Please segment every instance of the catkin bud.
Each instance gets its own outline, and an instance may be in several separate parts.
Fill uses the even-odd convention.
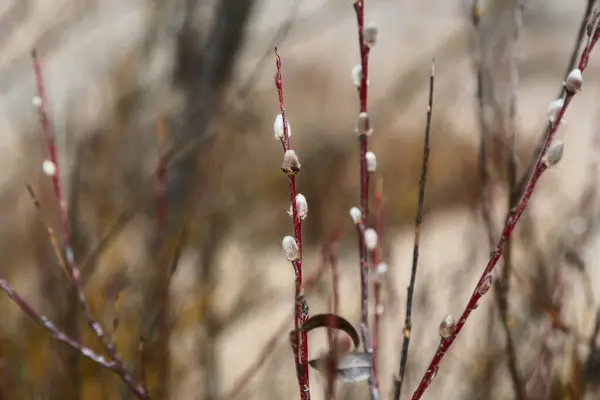
[[[301,165],[297,156],[294,150],[287,150],[284,155],[284,156],[281,168],[287,175],[291,176],[296,174],[299,172]]]
[[[352,69],[352,80],[354,85],[358,87],[362,86],[361,85],[362,77],[362,67],[360,64],[356,64]]]
[[[561,159],[563,154],[564,148],[564,143],[560,140],[555,140],[550,146],[547,151],[542,160],[546,167],[550,167],[556,165]]]
[[[547,113],[549,120],[549,122],[554,123],[556,120],[564,104],[564,99],[561,98],[553,101],[549,104]]]
[[[55,163],[50,160],[45,160],[42,165],[42,169],[45,175],[49,176],[50,177],[54,176],[56,173],[56,167]]]
[[[369,116],[367,112],[360,112],[357,118],[356,128],[355,130],[358,135],[365,135],[369,136],[372,134],[372,130]]]
[[[306,218],[308,211],[308,205],[305,196],[301,194],[297,194],[296,199],[296,207],[298,215],[299,218],[303,220]],[[293,209],[291,205],[288,214],[293,217]]]
[[[377,171],[377,163],[376,156],[373,152],[369,151],[365,154],[366,159],[367,169],[367,171],[372,173]]]
[[[367,250],[372,251],[376,249],[378,244],[378,235],[376,231],[375,230],[371,228],[367,228],[364,233],[364,240]]]
[[[439,334],[442,339],[448,339],[454,334],[455,322],[452,316],[451,315],[447,315],[447,316],[443,318],[440,324],[439,329]]]
[[[568,92],[572,94],[577,93],[581,89],[582,85],[582,81],[583,79],[581,70],[578,67],[569,72],[567,79],[565,83],[565,87]]]
[[[34,96],[32,99],[32,104],[37,108],[41,107],[41,106],[43,102],[42,98],[39,96]]]
[[[378,283],[382,283],[384,280],[388,270],[388,265],[385,263],[378,263],[373,272],[373,278],[374,282]]]
[[[283,138],[284,134],[283,123],[283,118],[281,114],[277,114],[275,118],[273,126],[274,134],[275,138],[279,140]],[[288,137],[290,137],[292,133],[289,121],[285,121],[287,122],[287,131]]]
[[[299,259],[299,250],[298,246],[294,237],[290,236],[285,236],[282,241],[282,247],[284,254],[285,258],[289,261],[295,261]]]
[[[379,31],[379,27],[376,23],[370,22],[364,29],[364,41],[365,45],[371,48],[376,44],[378,36]]]
[[[362,213],[360,209],[356,207],[352,207],[349,212],[349,213],[354,224],[358,224],[361,223],[362,219]]]

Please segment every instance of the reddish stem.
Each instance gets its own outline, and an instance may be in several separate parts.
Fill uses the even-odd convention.
[[[361,334],[364,348],[367,353],[372,354],[371,344],[369,334],[368,301],[368,266],[367,251],[363,236],[359,231],[358,237],[361,292]],[[361,77],[359,91],[360,113],[367,113],[368,87],[368,58],[370,48],[364,43],[364,0],[357,0],[354,5],[357,21],[359,47],[361,62]],[[366,154],[368,149],[368,140],[366,132],[362,132],[359,137],[360,161],[360,196],[363,220],[368,223],[369,207],[369,174],[367,168]],[[373,372],[369,378],[369,385],[372,399],[379,398],[378,385]]]
[[[67,203],[63,197],[60,181],[60,172],[55,143],[54,136],[46,109],[47,103],[44,82],[42,77],[41,66],[35,50],[32,50],[32,56],[33,66],[35,74],[37,91],[40,102],[37,109],[41,124],[43,136],[47,143],[50,160],[55,165],[55,172],[52,177],[53,185],[55,194],[59,202],[61,226],[62,230],[65,249],[65,255],[68,273],[71,282],[78,295],[77,297],[83,312],[84,318],[92,331],[98,338],[104,347],[111,359],[115,361],[116,369],[120,370],[119,374],[124,381],[137,396],[144,399],[148,397],[147,391],[143,386],[133,383],[131,376],[124,363],[117,354],[113,345],[108,339],[99,323],[96,322],[91,315],[80,280],[80,272],[75,262],[72,246],[72,242],[69,229],[69,219],[67,211]]]
[[[296,187],[296,178],[294,174],[287,174],[292,208],[292,214],[295,238],[299,251],[299,258],[293,262],[294,270],[296,276],[295,299],[295,330],[297,332],[308,318],[308,312],[304,296],[303,281],[302,258],[302,234],[301,227],[302,223],[298,213],[296,201],[297,192]],[[296,335],[297,342],[294,350],[296,359],[296,366],[301,400],[310,400],[310,390],[308,366],[308,348],[307,331],[302,331],[300,335]],[[276,69],[275,84],[277,88],[281,115],[283,124],[283,135],[281,142],[283,147],[284,153],[291,149],[291,142],[288,130],[287,113],[284,106],[283,89],[283,84],[281,70],[281,60],[276,47],[275,49]]]
[[[440,363],[460,332],[470,315],[477,306],[480,299],[488,290],[491,282],[491,273],[502,255],[504,246],[512,234],[517,223],[525,209],[541,176],[547,167],[543,159],[555,136],[567,108],[575,93],[567,91],[564,100],[564,104],[556,116],[554,121],[550,126],[544,145],[537,159],[535,168],[516,207],[508,217],[504,229],[472,295],[455,327],[453,334],[449,338],[441,340],[438,348],[426,372],[422,378],[419,385],[413,394],[412,400],[420,399],[438,372]],[[600,30],[596,29],[590,41],[582,53],[578,68],[583,72],[588,62],[590,54],[600,36]]]

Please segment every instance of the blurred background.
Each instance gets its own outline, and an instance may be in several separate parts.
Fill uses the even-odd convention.
[[[285,98],[296,150],[303,167],[297,182],[310,207],[303,227],[307,301],[312,315],[328,311],[332,292],[331,258],[337,258],[341,315],[358,326],[360,315],[358,250],[348,210],[359,203],[358,142],[354,129],[359,102],[350,71],[359,60],[355,14],[350,0],[3,0],[0,4],[0,211],[0,278],[7,280],[39,313],[47,316],[61,329],[101,354],[101,347],[84,322],[74,292],[57,260],[44,223],[60,232],[59,209],[50,178],[40,168],[48,155],[32,99],[36,94],[30,51],[35,46],[42,66],[76,260],[92,312],[137,378],[140,374],[138,337],[145,337],[145,376],[152,397],[160,399],[297,399],[298,389],[287,333],[293,326],[294,271],[281,253],[281,237],[292,233],[287,182],[280,170],[282,150],[271,129],[279,107],[274,81],[273,46],[278,45],[283,62]],[[480,26],[473,26],[471,0],[366,0],[366,20],[378,23],[381,32],[370,58],[369,110],[374,129],[369,145],[379,159],[374,180],[383,183],[382,258],[390,267],[383,284],[379,371],[383,398],[390,398],[398,368],[411,261],[431,62],[435,56],[436,76],[430,160],[413,317],[413,332],[402,398],[411,396],[439,343],[438,326],[445,314],[459,317],[488,259],[491,239],[497,240],[506,214],[509,190],[507,170],[512,132],[509,108],[516,60],[518,79],[515,143],[517,175],[524,175],[547,119],[546,110],[559,91],[589,0],[525,0],[519,43],[513,40],[515,0],[482,0]],[[600,395],[600,352],[597,347],[600,243],[598,232],[597,164],[600,147],[600,55],[592,53],[583,90],[571,104],[558,135],[566,144],[562,162],[544,174],[512,242],[507,313],[500,312],[497,295],[485,296],[450,350],[424,399],[593,399]],[[74,353],[25,316],[4,294],[0,296],[0,399],[134,399],[118,377]],[[339,399],[365,399],[367,382],[338,384]],[[310,359],[328,349],[325,332],[310,333]],[[324,399],[325,378],[311,369],[312,398]],[[164,214],[160,207],[155,170],[166,167]],[[480,141],[485,136],[486,188],[481,185]],[[25,187],[30,184],[43,206],[38,213]],[[488,204],[492,221],[482,219],[482,204]],[[477,98],[478,70],[483,88],[481,102]],[[501,281],[502,262],[493,279]]]

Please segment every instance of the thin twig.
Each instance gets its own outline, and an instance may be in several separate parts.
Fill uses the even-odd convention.
[[[65,262],[62,252],[54,231],[44,219],[42,209],[41,203],[37,197],[31,185],[27,183],[26,187],[31,199],[34,206],[38,212],[40,219],[46,230],[50,241],[60,266],[65,274],[67,280],[70,280],[69,274]]]
[[[477,79],[477,93],[476,93],[478,109],[477,110],[480,140],[479,141],[479,163],[481,187],[481,193],[480,208],[483,222],[486,229],[490,247],[494,245],[493,230],[493,224],[491,214],[491,202],[488,167],[487,150],[487,145],[488,131],[485,116],[484,85],[484,47],[481,26],[481,6],[479,0],[473,0],[471,11],[471,18],[476,38],[476,54],[474,58],[474,67],[476,71]]]
[[[577,58],[579,53],[580,53],[581,47],[584,43],[584,38],[586,35],[586,28],[594,10],[594,6],[597,0],[588,0],[578,31],[568,63],[563,74],[565,80],[569,73],[575,66],[577,62]],[[562,97],[565,93],[565,89],[562,83],[559,88],[558,94],[558,98]]]
[[[41,66],[35,50],[32,50],[32,58],[36,81],[37,91],[36,105],[41,124],[42,133],[47,145],[49,154],[49,160],[53,165],[54,169],[52,176],[54,191],[59,203],[61,224],[65,250],[65,255],[67,270],[71,283],[77,293],[77,298],[83,312],[84,317],[89,327],[102,344],[110,357],[115,363],[119,371],[119,375],[137,397],[144,399],[149,398],[145,387],[134,382],[129,371],[116,352],[111,342],[106,336],[102,327],[92,318],[80,280],[80,271],[75,262],[69,229],[69,219],[67,211],[67,204],[62,194],[60,179],[60,171],[53,132],[46,109],[47,103],[44,82],[42,77]]]
[[[335,329],[331,328],[329,325],[333,325],[333,320],[328,326],[327,330],[329,346],[329,354],[332,358],[332,362],[328,365],[331,367],[328,372],[325,396],[327,400],[333,400],[335,397],[335,375],[338,362],[338,338]],[[337,252],[329,251],[328,254],[323,254],[324,258],[327,258],[330,266],[332,286],[330,305],[330,315],[338,315],[340,298],[339,289],[339,269]]]
[[[511,49],[511,90],[508,114],[508,127],[509,143],[507,165],[508,185],[507,216],[519,200],[518,192],[515,192],[517,180],[516,149],[517,119],[517,93],[519,84],[518,65],[518,49],[522,25],[523,4],[521,0],[515,0],[513,15],[513,27]],[[525,388],[517,367],[516,352],[515,346],[509,324],[509,317],[510,313],[508,301],[513,264],[512,253],[512,236],[506,242],[504,253],[504,265],[501,271],[501,278],[496,288],[495,293],[501,321],[506,338],[506,354],[509,374],[511,379],[516,400],[526,400]]]
[[[439,346],[419,385],[413,394],[412,399],[419,400],[433,380],[439,369],[439,364],[458,335],[472,312],[476,309],[480,299],[490,288],[492,281],[492,273],[498,261],[502,256],[504,247],[513,232],[516,225],[524,211],[539,180],[550,164],[549,160],[545,158],[547,152],[554,139],[565,112],[576,92],[567,90],[559,111],[551,119],[552,123],[544,145],[537,159],[536,166],[514,211],[509,217],[494,251],[493,251],[476,287],[461,316],[455,326],[451,335],[441,339]],[[600,37],[600,30],[595,28],[592,33],[590,41],[582,53],[578,67],[579,71],[583,72],[587,66],[590,54]]]
[[[372,253],[372,264],[371,268],[376,277],[374,281],[373,291],[374,303],[373,330],[372,340],[373,356],[373,374],[376,380],[378,389],[380,387],[379,370],[379,348],[380,326],[380,320],[383,310],[383,305],[381,302],[381,294],[383,275],[384,271],[379,271],[381,259],[381,250],[383,223],[383,208],[382,204],[383,190],[383,177],[377,179],[374,196],[374,223],[375,229],[378,235],[379,242],[376,248]]]
[[[425,132],[423,158],[421,174],[419,185],[419,190],[417,210],[415,222],[413,255],[411,272],[410,283],[407,289],[406,310],[403,334],[403,342],[398,374],[395,380],[394,400],[398,400],[400,397],[408,356],[408,350],[410,342],[412,327],[412,312],[414,292],[418,265],[421,226],[423,218],[424,201],[430,149],[430,135],[433,106],[433,100],[435,73],[435,59],[432,63],[429,87],[429,99],[427,109],[427,119]]]
[[[35,322],[51,333],[52,337],[56,340],[66,345],[76,351],[82,356],[119,375],[121,374],[120,368],[116,362],[99,355],[89,348],[84,346],[58,329],[53,322],[46,317],[37,313],[4,279],[0,279],[0,290],[6,294],[25,314]]]
[[[577,61],[577,55],[579,54],[581,47],[585,41],[586,28],[593,17],[595,0],[588,0],[587,6],[581,21],[576,38],[574,46],[563,76],[565,80],[570,71],[574,68]],[[539,140],[539,142],[534,151],[531,162],[516,186],[516,190],[519,194],[523,190],[536,165],[537,158],[535,158],[541,151],[552,128],[552,123],[547,123]],[[561,83],[557,98],[561,98],[565,93],[564,88],[564,84]],[[585,47],[589,49],[589,42]]]
[[[165,155],[166,126],[163,114],[159,113],[157,118],[156,135],[157,152],[156,199],[156,237],[158,242],[156,258],[158,267],[157,282],[159,301],[157,320],[157,338],[158,347],[156,352],[158,356],[158,376],[162,384],[155,395],[160,398],[165,397],[169,379],[169,370],[170,360],[169,355],[170,323],[169,313],[170,305],[170,292],[171,272],[169,246],[172,241],[167,232],[167,212],[168,208],[166,195],[167,187],[167,173]],[[143,367],[141,358],[140,367],[142,371],[142,377],[146,376]],[[143,355],[143,348],[140,348],[140,357]],[[145,344],[140,342],[141,347]]]
[[[369,80],[368,69],[368,59],[371,47],[365,43],[364,0],[359,0],[354,2],[354,9],[356,14],[358,33],[358,40],[360,55],[360,84],[358,89],[360,106],[359,108],[360,114],[366,116],[365,130],[359,132],[360,168],[360,201],[363,220],[368,223],[369,211],[369,175],[366,156],[368,148],[368,136],[371,131],[370,123],[368,120],[368,109],[367,105],[368,97],[368,84]],[[368,272],[369,266],[367,256],[367,250],[365,241],[363,236],[359,231],[358,236],[360,277],[361,287],[361,321],[360,328],[364,349],[367,354],[372,354],[371,341],[369,335],[368,300]],[[371,400],[379,399],[379,390],[374,373],[372,372],[369,378],[369,384]]]
[[[138,350],[139,364],[141,381],[143,386],[146,387],[146,362],[145,345],[145,341],[143,336],[139,336],[138,346]]]
[[[299,161],[296,166],[284,170],[287,176],[292,209],[292,215],[294,230],[294,237],[298,250],[298,256],[292,262],[294,269],[296,279],[295,292],[295,330],[297,333],[308,318],[308,307],[304,296],[303,279],[302,252],[302,221],[298,212],[296,181],[296,176],[300,166]],[[302,330],[301,334],[296,336],[296,342],[294,348],[297,372],[301,400],[310,400],[310,388],[308,366],[308,343],[306,331]],[[291,142],[288,127],[287,113],[285,109],[283,94],[283,83],[281,71],[281,60],[276,47],[274,50],[275,55],[276,67],[275,83],[278,93],[280,110],[283,127],[283,134],[281,141],[284,153],[284,164],[285,162],[285,156],[289,155],[291,150]]]

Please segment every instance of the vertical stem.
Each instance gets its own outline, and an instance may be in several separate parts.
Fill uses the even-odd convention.
[[[294,322],[295,332],[299,332],[301,327],[308,318],[308,307],[304,298],[302,259],[302,241],[301,220],[298,213],[296,199],[297,194],[296,185],[296,178],[294,174],[288,174],[288,183],[292,208],[292,213],[295,238],[299,251],[299,258],[292,262],[296,278],[295,293],[295,315]],[[308,364],[308,347],[307,332],[303,329],[300,334],[296,334],[296,342],[294,348],[296,360],[296,366],[301,400],[310,400],[310,390]],[[276,68],[275,83],[278,94],[283,126],[283,136],[281,141],[284,152],[291,150],[291,142],[288,129],[287,113],[284,106],[283,89],[283,84],[281,70],[281,60],[276,47],[275,50]]]
[[[167,203],[166,199],[167,177],[166,158],[164,153],[166,130],[164,116],[160,114],[157,120],[157,162],[156,185],[156,224],[158,244],[158,252],[157,257],[159,272],[157,276],[159,280],[157,283],[160,300],[157,319],[158,352],[158,375],[161,383],[158,387],[156,395],[158,398],[167,397],[169,390],[169,371],[170,367],[169,350],[170,324],[169,312],[170,304],[170,287],[171,275],[169,259],[172,241],[166,229],[167,213]],[[140,365],[142,377],[145,375],[144,366]],[[140,348],[140,358],[144,349]],[[140,341],[140,345],[145,344]]]
[[[476,46],[475,65],[477,80],[477,110],[480,139],[479,144],[479,166],[480,172],[481,194],[480,206],[483,223],[487,230],[488,239],[490,248],[494,246],[493,230],[493,226],[490,208],[490,199],[489,176],[487,166],[487,153],[486,140],[488,135],[485,117],[484,84],[484,49],[480,23],[481,23],[481,8],[479,0],[473,0],[471,12],[472,23],[475,31]]]
[[[368,301],[368,273],[369,265],[367,257],[367,250],[363,235],[358,231],[359,260],[361,289],[361,322],[360,326],[363,345],[366,353],[372,354],[372,349],[369,334]],[[368,87],[368,59],[370,48],[364,43],[364,0],[357,0],[354,5],[357,21],[359,47],[361,63],[361,75],[359,91],[359,109],[360,113],[367,113]],[[368,224],[369,210],[369,174],[367,168],[366,154],[368,149],[368,141],[367,132],[361,132],[359,138],[360,164],[360,198],[363,220]],[[379,399],[379,391],[374,373],[372,372],[369,378],[369,384],[371,399]]]
[[[395,380],[394,395],[394,399],[399,400],[405,373],[408,356],[408,351],[412,329],[412,312],[414,292],[418,265],[421,226],[423,218],[424,201],[430,148],[430,135],[433,106],[434,81],[435,77],[435,62],[433,59],[429,84],[429,98],[427,110],[427,119],[425,131],[423,158],[421,174],[419,182],[419,190],[417,210],[415,219],[414,242],[413,254],[410,283],[407,289],[406,310],[403,334],[403,342],[398,374]]]
[[[382,277],[378,277],[375,281],[374,286],[374,306],[373,329],[372,345],[373,349],[373,373],[377,383],[377,387],[380,387],[379,372],[379,345],[380,327],[381,307],[382,309],[381,299]],[[376,183],[374,198],[375,229],[378,234],[379,244],[372,254],[372,270],[377,274],[377,269],[381,259],[382,227],[383,220],[382,216],[383,178],[380,176]]]
[[[519,84],[518,65],[518,49],[522,24],[522,17],[523,5],[521,0],[514,0],[513,19],[513,28],[511,48],[511,88],[508,117],[509,150],[507,162],[508,188],[508,196],[507,203],[508,211],[506,215],[510,215],[519,198],[516,192],[517,174],[516,157],[517,109],[517,93]],[[495,288],[495,293],[501,321],[506,339],[506,354],[509,374],[512,382],[516,400],[526,400],[526,395],[523,382],[518,371],[515,346],[509,324],[510,311],[508,301],[508,297],[510,290],[510,282],[513,265],[512,261],[512,237],[508,237],[504,252],[504,262],[499,283]]]
[[[338,341],[336,330],[328,326],[334,326],[334,321],[331,321],[328,325],[327,329],[329,345],[329,354],[332,359],[327,372],[327,383],[325,395],[327,400],[333,400],[335,397],[335,383],[336,369],[339,360]],[[332,288],[330,303],[330,309],[331,315],[337,315],[339,310],[339,271],[337,254],[331,251],[325,252],[324,248],[324,258],[323,262],[330,265]]]

